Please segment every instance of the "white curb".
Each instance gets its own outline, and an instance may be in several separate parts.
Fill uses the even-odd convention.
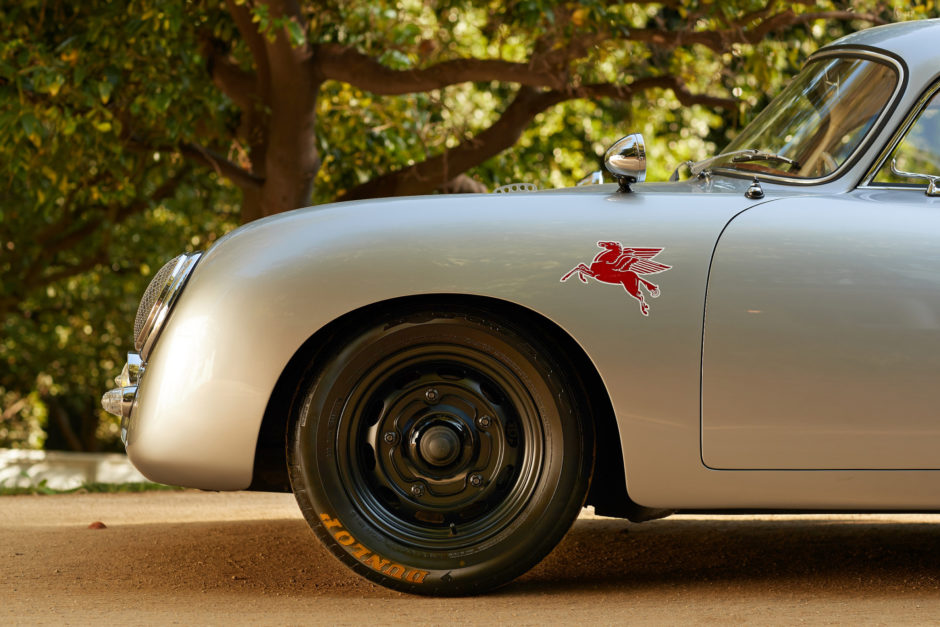
[[[148,481],[131,464],[126,455],[114,453],[76,453],[55,451],[0,449],[0,487],[36,487],[45,479],[47,487],[58,490],[74,489],[85,483],[131,483]]]

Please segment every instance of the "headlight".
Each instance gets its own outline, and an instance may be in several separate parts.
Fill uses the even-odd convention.
[[[134,330],[135,346],[140,353],[141,359],[146,360],[175,301],[203,252],[183,253],[164,265],[157,273],[149,285],[139,305],[136,317]]]

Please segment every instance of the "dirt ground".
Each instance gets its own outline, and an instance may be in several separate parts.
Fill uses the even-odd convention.
[[[940,515],[735,516],[731,517],[679,516],[643,524],[583,515],[561,545],[537,567],[513,583],[485,597],[452,599],[420,598],[386,590],[350,574],[321,547],[302,519],[291,495],[245,493],[159,492],[138,494],[0,497],[0,624],[266,624],[529,624],[646,623],[859,624],[940,623]],[[105,523],[105,529],[89,529],[96,520]]]

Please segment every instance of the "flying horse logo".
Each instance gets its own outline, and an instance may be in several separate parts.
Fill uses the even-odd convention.
[[[596,255],[590,266],[581,263],[562,277],[559,281],[564,282],[576,272],[583,283],[588,283],[586,276],[603,283],[622,285],[629,294],[640,302],[642,315],[648,316],[649,306],[645,301],[640,285],[644,286],[653,299],[661,294],[658,286],[640,277],[640,275],[649,275],[666,271],[672,267],[653,260],[664,248],[639,248],[623,247],[620,242],[600,241],[596,245],[604,250]]]

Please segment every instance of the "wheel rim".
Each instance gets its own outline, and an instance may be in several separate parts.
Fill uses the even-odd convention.
[[[410,348],[382,358],[356,381],[339,416],[336,434],[337,470],[347,496],[360,515],[390,539],[417,548],[448,550],[479,544],[510,526],[530,501],[537,488],[544,452],[544,436],[536,407],[522,379],[507,365],[490,355],[466,346],[434,344]]]

